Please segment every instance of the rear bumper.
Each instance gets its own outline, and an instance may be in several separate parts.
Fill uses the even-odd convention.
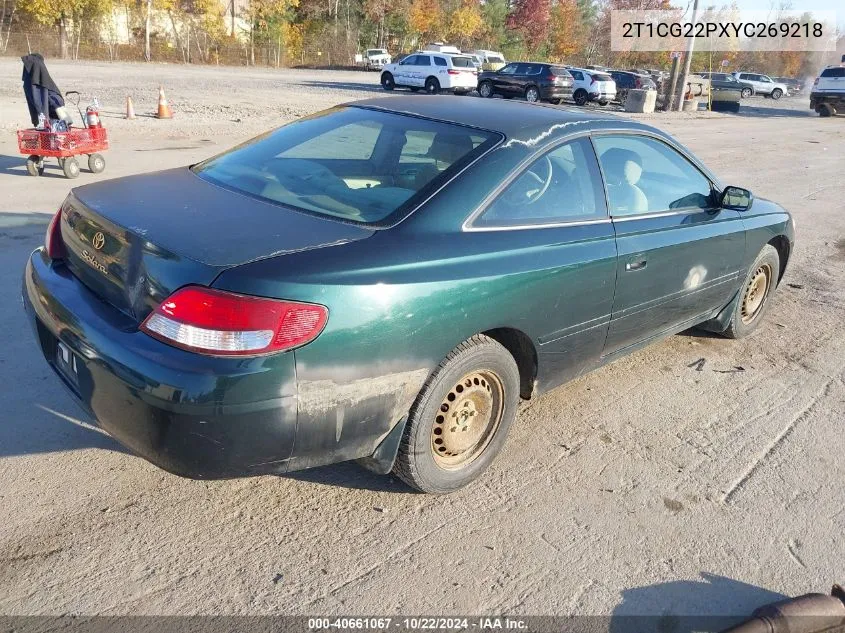
[[[816,109],[817,106],[823,103],[827,103],[835,105],[845,105],[845,91],[828,91],[826,92],[812,92],[810,95],[810,109]]]
[[[542,100],[543,99],[557,99],[572,98],[573,90],[572,86],[543,86],[540,90]]]
[[[612,101],[616,99],[616,92],[598,92],[596,93],[589,93],[590,100],[595,101]]]
[[[211,358],[189,353],[164,344],[138,331],[132,320],[91,293],[64,265],[52,263],[41,248],[32,253],[25,270],[22,292],[24,305],[44,357],[76,399],[94,416],[100,426],[127,448],[167,471],[190,478],[223,478],[285,472],[293,449],[297,418],[297,405],[294,355],[290,353],[254,359]],[[56,361],[58,340],[75,356],[77,371],[75,377],[61,371]]]

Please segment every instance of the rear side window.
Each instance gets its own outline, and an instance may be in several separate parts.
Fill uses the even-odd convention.
[[[820,76],[826,78],[838,78],[845,77],[845,67],[841,67],[837,68],[828,68],[823,71]]]
[[[600,175],[593,150],[587,139],[577,139],[554,149],[535,161],[502,192],[472,224],[478,227],[495,227],[538,226],[574,221],[585,221],[606,218],[606,210]]]
[[[447,66],[447,62],[444,58],[438,57],[434,57],[433,60],[434,58],[435,65],[444,67]]]
[[[467,127],[363,108],[338,107],[294,122],[239,146],[192,168],[199,177],[229,189],[257,198],[312,213],[367,224],[385,223],[390,216],[411,210],[465,165],[495,144],[500,135]]]

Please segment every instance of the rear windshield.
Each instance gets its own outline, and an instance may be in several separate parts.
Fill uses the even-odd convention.
[[[298,120],[245,143],[192,168],[201,178],[229,189],[261,199],[321,215],[326,215],[360,223],[379,224],[393,214],[400,215],[416,206],[456,172],[494,144],[500,137],[492,132],[392,113],[353,107],[338,107]]]
[[[611,81],[613,80],[611,76],[607,74],[603,73],[599,73],[593,72],[592,75],[595,79],[597,81]]]
[[[826,69],[821,73],[821,77],[845,77],[845,67],[835,67]]]
[[[556,76],[567,77],[571,74],[564,68],[556,66],[551,66],[550,69],[551,73]]]
[[[474,67],[474,65],[471,57],[467,57],[451,56],[453,67]]]

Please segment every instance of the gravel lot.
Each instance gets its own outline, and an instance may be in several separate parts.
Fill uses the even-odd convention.
[[[767,320],[754,337],[737,342],[690,332],[678,335],[545,395],[523,408],[501,457],[475,486],[446,498],[413,494],[399,482],[344,465],[275,477],[201,483],[174,477],[125,452],[77,409],[41,358],[17,300],[25,256],[42,241],[45,224],[71,185],[55,167],[39,180],[27,176],[12,131],[28,124],[16,58],[0,63],[0,191],[0,416],[0,614],[719,614],[743,614],[780,596],[828,590],[832,582],[845,580],[845,433],[845,129],[842,118],[821,120],[807,108],[807,99],[751,100],[740,115],[705,113],[642,116],[677,136],[725,179],[785,205],[796,217],[799,245]],[[190,163],[282,122],[348,100],[381,94],[376,73],[48,62],[59,87],[99,96],[113,141],[105,174],[82,173],[77,183]],[[177,117],[171,121],[120,119],[126,94],[132,94],[139,115],[154,111],[159,83],[164,86]],[[473,97],[455,98],[455,107],[472,107]]]

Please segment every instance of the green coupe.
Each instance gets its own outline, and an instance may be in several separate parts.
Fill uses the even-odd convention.
[[[794,226],[789,212],[738,187],[725,186],[685,148],[657,129],[626,119],[515,102],[478,99],[459,104],[451,97],[394,97],[350,103],[299,120],[192,167],[101,182],[75,189],[60,206],[43,247],[33,253],[25,270],[23,295],[44,357],[71,392],[108,432],[133,451],[171,472],[199,479],[277,473],[355,459],[379,473],[393,472],[417,489],[435,494],[457,490],[488,468],[504,443],[521,399],[529,399],[656,340],[696,325],[737,339],[757,329],[794,247]]]

